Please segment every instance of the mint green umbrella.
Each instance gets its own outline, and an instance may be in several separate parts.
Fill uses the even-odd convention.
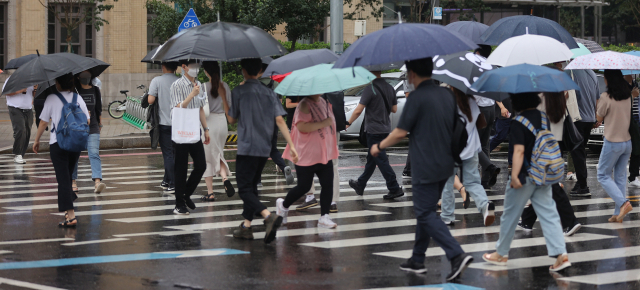
[[[306,96],[326,93],[344,90],[369,83],[377,77],[362,67],[358,67],[338,69],[332,69],[333,64],[320,64],[310,67],[294,71],[281,82],[275,90],[276,93],[287,96]]]
[[[584,44],[580,43],[578,43],[579,48],[570,49],[573,54],[572,59],[574,59],[580,56],[591,54],[591,52]]]

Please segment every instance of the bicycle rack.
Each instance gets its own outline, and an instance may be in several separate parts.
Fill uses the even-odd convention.
[[[141,107],[141,103],[142,97],[128,96],[125,103],[126,107],[126,111],[123,116],[122,120],[131,125],[139,129],[144,130],[148,128],[147,124],[146,119],[147,121],[148,108],[144,109]]]

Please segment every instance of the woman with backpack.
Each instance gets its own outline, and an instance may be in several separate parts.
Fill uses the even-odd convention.
[[[100,134],[102,127],[101,119],[102,107],[101,93],[99,88],[91,84],[94,78],[89,71],[85,71],[75,76],[76,87],[77,93],[81,96],[85,103],[90,114],[89,129],[89,136],[87,148],[89,159],[91,165],[92,179],[94,182],[94,193],[100,193],[106,188],[106,184],[102,183],[101,160],[99,155],[100,141]],[[78,163],[76,163],[72,176],[72,185],[74,192],[78,193],[78,189],[76,181],[78,176]]]
[[[621,223],[626,215],[632,210],[631,202],[626,198],[627,172],[627,164],[632,153],[631,137],[629,130],[631,120],[632,106],[631,91],[620,70],[605,70],[604,75],[607,91],[602,94],[597,104],[596,117],[598,122],[606,123],[603,139],[604,142],[598,165],[597,174],[598,181],[606,192],[615,201],[615,209],[612,217],[607,221]]]
[[[536,109],[541,101],[537,93],[511,94],[513,108],[519,115],[511,122],[510,133],[510,147],[513,147],[512,153],[512,170],[510,180],[510,186],[506,190],[504,202],[504,210],[501,220],[499,240],[496,245],[496,252],[484,254],[482,259],[492,264],[503,266],[507,263],[510,246],[513,239],[518,221],[528,200],[532,202],[535,211],[540,219],[543,232],[547,245],[548,255],[556,259],[555,263],[548,269],[552,272],[556,272],[571,266],[568,257],[559,215],[552,197],[551,185],[536,185],[528,172],[528,165],[532,163],[532,153],[535,149],[537,136],[535,135],[538,130],[549,130],[548,122],[546,114]],[[555,139],[546,135],[547,141]],[[561,178],[564,174],[560,174],[557,178]]]
[[[58,225],[62,227],[75,227],[78,223],[75,215],[73,203],[77,196],[72,189],[71,176],[80,155],[80,149],[76,152],[62,149],[57,139],[56,129],[60,126],[60,121],[63,115],[63,109],[65,109],[65,103],[71,104],[75,101],[78,107],[85,115],[87,121],[90,117],[84,100],[75,93],[74,79],[72,74],[68,74],[60,77],[56,78],[56,88],[58,92],[47,96],[43,109],[40,115],[40,121],[33,146],[33,152],[38,153],[41,137],[51,120],[51,126],[52,130],[49,141],[50,147],[50,156],[53,164],[58,185],[58,208],[60,212],[65,212],[65,220]],[[88,125],[84,124],[84,129],[88,129]],[[68,142],[71,140],[63,140]]]

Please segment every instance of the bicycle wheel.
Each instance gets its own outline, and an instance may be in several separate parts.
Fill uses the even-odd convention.
[[[125,112],[126,111],[122,108],[124,105],[124,103],[120,101],[114,101],[108,104],[108,112],[111,117],[115,119],[117,119],[122,118]]]

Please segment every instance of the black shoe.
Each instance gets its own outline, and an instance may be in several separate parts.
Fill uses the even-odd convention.
[[[411,177],[410,173],[403,172],[402,174],[402,178],[405,179],[411,179]]]
[[[337,204],[331,204],[330,209],[330,213],[337,213],[338,211]]]
[[[238,229],[234,230],[233,235],[234,238],[250,240],[252,240],[254,239],[252,227],[246,228],[243,225],[244,222],[242,222],[239,227]]]
[[[265,229],[266,227],[265,231],[264,244],[268,244],[274,240],[275,240],[276,236],[276,232],[279,227],[280,227],[282,223],[283,217],[279,216],[274,212],[270,212],[272,213],[264,220]]]
[[[383,199],[385,199],[389,200],[404,196],[403,188],[401,186],[399,189],[394,192],[390,192],[386,195],[383,196]]]
[[[473,261],[473,257],[468,254],[464,253],[455,257],[451,260],[452,270],[452,272],[448,275],[446,279],[447,281],[451,281],[457,278],[462,274],[469,264]]]
[[[491,174],[489,176],[488,184],[489,188],[494,186],[497,182],[497,178],[501,171],[502,170],[494,165],[491,165],[486,171],[487,174]]]
[[[576,186],[570,193],[571,196],[578,197],[591,197],[591,195],[590,191],[588,187],[584,188],[580,188]]]
[[[453,221],[443,221],[445,225],[450,226],[454,226],[455,224],[455,222]]]
[[[175,187],[169,187],[162,192],[165,194],[175,194]]]
[[[183,207],[176,207],[173,212],[174,214],[179,215],[189,215],[189,212],[186,207],[182,206]]]
[[[162,190],[165,190],[169,188],[169,184],[168,183],[163,181],[160,186],[162,188],[164,189]]]
[[[353,188],[355,190],[356,194],[362,196],[364,192],[364,189],[360,188],[356,180],[350,179],[349,182],[349,186]]]
[[[582,226],[582,224],[578,223],[577,223],[572,226],[573,227],[568,227],[564,229],[564,236],[571,236],[577,232]]]
[[[400,265],[400,269],[404,271],[414,272],[415,273],[425,273],[428,271],[427,270],[424,264],[420,264],[415,262],[410,258],[408,260]]]
[[[195,210],[196,208],[196,207],[195,203],[191,200],[190,196],[186,196],[184,197],[185,203],[191,210]]]
[[[317,198],[316,200],[315,197],[310,201],[306,201],[300,205],[296,207],[296,210],[304,210],[308,209],[312,207],[318,206],[319,202],[318,204]]]
[[[232,197],[235,193],[235,190],[233,186],[229,180],[225,180],[224,183],[224,185],[225,191],[228,197]]]
[[[522,222],[518,222],[517,227],[517,229],[524,230],[526,232],[531,232],[533,230],[531,226],[523,224]]]

